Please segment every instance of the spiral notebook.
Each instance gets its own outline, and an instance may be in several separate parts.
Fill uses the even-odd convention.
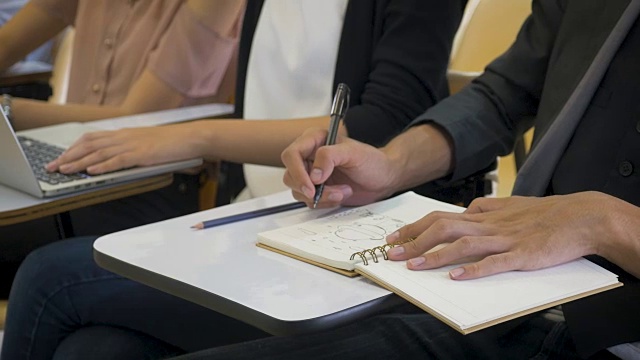
[[[299,224],[259,233],[258,246],[349,276],[362,275],[393,292],[438,318],[464,334],[470,333],[511,319],[603,291],[622,286],[616,275],[585,259],[581,259],[555,267],[534,271],[509,272],[475,280],[455,281],[449,278],[448,273],[455,265],[434,270],[414,271],[407,269],[405,263],[386,260],[386,251],[391,247],[385,243],[385,237],[404,225],[415,221],[431,211],[461,212],[465,209],[408,192],[402,195],[364,207],[341,209],[324,217]]]

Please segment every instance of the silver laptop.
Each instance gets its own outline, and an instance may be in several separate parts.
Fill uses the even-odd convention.
[[[44,165],[54,159],[84,133],[101,130],[82,123],[68,123],[19,132],[14,132],[4,112],[0,108],[0,184],[14,188],[37,197],[49,197],[86,190],[93,187],[102,186],[123,182],[194,167],[202,164],[202,159],[196,159],[146,167],[140,167],[94,176],[83,173],[68,175],[57,173],[49,173],[44,169]]]

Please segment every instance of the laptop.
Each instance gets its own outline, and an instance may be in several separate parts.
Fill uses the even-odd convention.
[[[153,166],[132,168],[95,176],[82,173],[67,175],[59,173],[48,173],[43,166],[54,159],[84,133],[103,130],[83,123],[68,123],[44,127],[15,133],[12,128],[4,112],[0,108],[0,184],[16,189],[40,198],[51,197],[83,191],[96,187],[100,187],[195,167],[202,164],[202,159],[195,159],[164,164]]]

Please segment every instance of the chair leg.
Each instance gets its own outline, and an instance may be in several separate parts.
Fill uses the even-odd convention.
[[[6,314],[8,302],[7,300],[0,300],[0,330],[2,330],[4,329]]]
[[[219,166],[218,162],[213,164],[206,164],[201,173],[200,178],[199,201],[199,210],[201,211],[213,208],[216,204],[216,198],[218,190],[218,182]]]
[[[516,141],[514,149],[514,156],[516,168],[516,170],[519,170],[523,164],[526,159],[527,153],[525,147],[525,142],[523,137],[521,135]]]

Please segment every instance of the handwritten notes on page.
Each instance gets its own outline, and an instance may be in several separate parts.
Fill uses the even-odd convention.
[[[428,213],[436,210],[460,212],[463,208],[443,203],[410,192],[387,200],[363,207],[347,209],[342,209],[337,212],[315,220],[258,234],[259,242],[277,249],[331,266],[352,271],[358,259],[350,260],[351,254],[367,249],[386,244],[385,237],[401,227],[417,220]]]

